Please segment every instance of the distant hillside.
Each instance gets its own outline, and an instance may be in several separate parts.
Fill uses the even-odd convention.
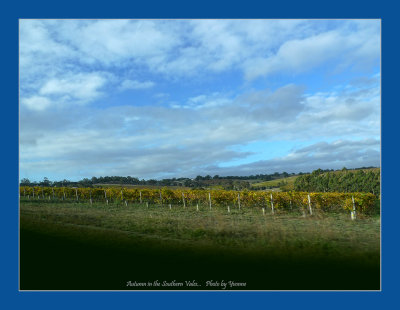
[[[47,177],[40,182],[33,182],[25,178],[21,180],[20,185],[26,186],[79,187],[91,187],[106,186],[111,187],[115,186],[120,187],[147,188],[161,188],[165,187],[186,189],[191,188],[202,189],[210,189],[241,190],[249,189],[256,190],[280,190],[284,191],[295,190],[332,191],[364,191],[374,193],[379,193],[380,181],[380,168],[366,167],[347,170],[323,170],[319,169],[311,173],[304,174],[302,173],[298,174],[282,172],[277,172],[270,174],[261,174],[246,176],[224,176],[214,175],[198,176],[194,178],[177,178],[157,180],[153,179],[141,180],[135,177],[112,176],[85,178],[79,181],[71,181],[67,180],[57,181],[50,181]]]
[[[380,195],[380,168],[362,169],[348,170],[344,168],[340,171],[324,172],[320,169],[314,171],[310,174],[304,175],[297,177],[294,183],[294,189],[297,191],[330,192],[368,192],[373,194]]]
[[[278,189],[284,191],[295,190],[299,190],[304,189],[309,187],[305,186],[300,186],[299,181],[295,182],[299,177],[303,179],[313,175],[314,172],[314,178],[315,176],[315,170],[313,173],[309,173],[305,174],[297,175],[286,177],[280,177],[273,180],[255,182],[251,184],[251,189],[257,190],[272,189]],[[348,173],[350,177],[353,174],[360,174],[364,173],[366,174],[369,172],[374,174],[375,180],[377,175],[380,175],[380,168],[359,168],[357,169],[351,169],[331,171],[316,170],[321,177],[328,177],[333,174],[338,177],[339,180],[343,181],[343,173]],[[363,188],[363,191],[371,192],[376,191],[376,188],[372,189],[372,188],[367,189]],[[319,191],[329,191],[326,187]],[[354,188],[355,185],[347,187]],[[358,182],[360,180],[352,180]],[[377,185],[375,181],[375,188]],[[296,189],[295,184],[297,184],[297,188]],[[345,191],[344,189],[340,191]],[[337,186],[334,187],[337,188]]]
[[[298,176],[296,175],[297,176],[292,176],[284,178],[281,178],[269,181],[265,181],[257,183],[253,183],[251,186],[252,189],[265,189],[280,188],[283,190],[289,190],[294,189],[294,183]]]

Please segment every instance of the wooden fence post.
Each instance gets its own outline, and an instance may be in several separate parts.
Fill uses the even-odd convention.
[[[308,203],[310,215],[314,214],[312,212],[312,210],[310,196],[308,193]]]
[[[271,200],[271,210],[272,214],[274,214],[274,210],[273,199],[272,193],[270,194]]]
[[[356,219],[356,212],[355,203],[354,196],[352,196],[353,211],[352,209],[351,214],[351,219],[354,220]]]

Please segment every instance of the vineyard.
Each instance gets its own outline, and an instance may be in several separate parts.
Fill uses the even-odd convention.
[[[283,210],[289,211],[295,209],[312,213],[312,210],[318,210],[326,212],[351,212],[355,211],[362,214],[371,214],[377,211],[377,197],[369,193],[317,193],[295,192],[276,192],[272,193],[268,192],[253,191],[199,190],[173,190],[165,188],[160,190],[156,189],[134,189],[118,188],[114,187],[110,188],[81,188],[59,187],[20,187],[20,195],[29,199],[50,199],[84,201],[92,203],[99,202],[109,203],[122,202],[127,205],[130,203],[138,203],[157,204],[162,206],[175,205],[181,205],[184,207],[208,206],[210,209],[214,207],[237,208],[252,208],[269,209],[273,212]]]
[[[21,287],[29,289],[136,289],[126,286],[126,281],[155,280],[182,281],[196,278],[201,286],[194,288],[186,285],[185,289],[209,289],[205,283],[211,279],[230,279],[247,283],[246,289],[374,289],[379,288],[380,219],[378,197],[368,193],[330,193],[242,191],[132,188],[110,187],[96,188],[48,187],[20,187],[21,266]]]

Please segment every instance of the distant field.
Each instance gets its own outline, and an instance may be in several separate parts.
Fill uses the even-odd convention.
[[[196,279],[201,287],[184,286],[184,289],[222,289],[206,286],[207,280],[231,280],[240,283],[247,283],[245,287],[233,287],[227,289],[379,289],[380,216],[361,216],[357,221],[351,221],[348,214],[316,213],[312,216],[303,217],[299,211],[287,212],[279,211],[273,215],[269,209],[264,213],[258,208],[227,209],[222,207],[214,207],[211,211],[207,205],[199,205],[199,212],[194,205],[185,208],[181,205],[165,206],[155,205],[114,203],[107,205],[99,202],[94,204],[41,200],[27,200],[22,197],[20,209],[21,247],[21,289],[146,289],[150,288],[126,287],[126,281],[183,281]],[[167,286],[156,289],[183,289]]]
[[[120,187],[128,188],[147,189],[163,189],[161,188],[176,189],[185,190],[190,189],[189,187],[179,186],[168,186],[148,185],[140,185],[122,184],[95,184],[94,187],[99,187],[103,188],[108,187],[113,187],[122,188]]]
[[[299,176],[290,176],[290,177],[273,180],[269,181],[265,181],[257,183],[253,183],[252,186],[253,187],[255,188],[260,187],[279,187],[279,183],[285,182],[288,185],[293,185],[295,181],[295,179]]]

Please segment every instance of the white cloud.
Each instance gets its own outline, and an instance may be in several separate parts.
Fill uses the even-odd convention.
[[[72,106],[80,105],[89,103],[99,98],[104,95],[103,89],[108,85],[113,82],[114,78],[112,74],[99,72],[83,73],[64,72],[56,77],[44,78],[38,83],[36,91],[27,91],[21,86],[21,103],[30,110],[45,110],[52,107],[62,108],[60,107],[68,108]]]
[[[76,74],[70,74],[60,78],[53,78],[49,80],[40,88],[39,93],[42,95],[52,96],[53,95],[60,96],[65,95],[74,99],[79,99],[85,101],[93,100],[101,95],[99,89],[105,85],[107,81],[105,77],[98,73],[80,73]]]
[[[361,140],[338,140],[330,143],[324,142],[319,142],[294,151],[285,156],[276,158],[269,160],[264,160],[232,167],[227,167],[221,168],[216,166],[207,168],[207,172],[212,175],[216,174],[223,175],[246,175],[264,173],[273,173],[277,171],[296,172],[310,172],[319,168],[324,169],[341,169],[342,167],[353,168],[376,166],[380,166],[380,141],[375,139],[365,139]]]
[[[361,63],[370,63],[374,61],[378,61],[380,56],[379,27],[371,27],[369,24],[366,28],[361,25],[358,30],[349,31],[345,31],[341,28],[316,34],[305,38],[288,40],[281,45],[275,54],[264,57],[260,56],[248,59],[244,64],[245,75],[247,79],[253,79],[263,75],[270,75],[276,73],[287,72],[295,74],[306,72],[326,62],[335,60],[338,61],[337,68],[354,65]],[[375,26],[379,25],[377,20]]]
[[[20,102],[28,108],[32,110],[40,111],[44,110],[50,106],[51,106],[51,102],[48,98],[41,96],[31,96],[33,97],[23,98]]]
[[[123,80],[120,86],[119,87],[120,90],[139,89],[145,89],[152,88],[155,84],[154,82],[150,81],[143,81],[143,82],[135,80]]]
[[[21,90],[36,91],[43,83],[43,79],[48,79],[71,69],[64,66],[65,64],[79,58],[79,53],[73,49],[70,45],[62,43],[54,38],[51,31],[51,25],[49,21],[31,20],[21,20],[20,23],[19,59],[20,67],[20,84]]]
[[[164,54],[173,48],[179,43],[173,30],[173,22],[163,21],[158,22],[146,20],[98,20],[94,21],[66,21],[58,23],[56,29],[58,36],[68,44],[71,45],[82,54],[82,61],[90,63],[95,62],[108,66],[123,65],[127,61],[132,61],[140,63],[150,61],[161,56],[160,61]]]
[[[379,138],[380,126],[380,76],[362,78],[359,70],[379,60],[379,23],[365,21],[245,20],[198,20],[158,21],[124,20],[22,20],[20,49],[21,143],[21,168],[40,173],[41,169],[65,171],[65,176],[72,170],[88,175],[111,174],[130,174],[145,177],[172,175],[205,174],[204,167],[221,174],[217,164],[248,156],[245,152],[232,151],[233,147],[256,141],[331,141],[341,136],[349,147],[353,141],[363,141],[367,138]],[[337,76],[344,81],[334,89],[330,84],[317,93],[309,91],[308,85],[300,86],[292,79],[295,74],[318,72],[313,79],[321,79],[320,68],[328,75],[352,68],[360,79],[348,84],[348,76]],[[266,164],[289,171],[289,163],[302,168],[301,164],[306,158],[298,151],[278,160],[251,166],[243,166],[242,172],[264,168]],[[347,160],[343,155],[376,159],[376,149],[365,144],[358,144],[359,156],[355,148],[347,152],[338,144],[328,144],[341,159],[341,164]],[[323,144],[313,145],[314,159],[326,159],[326,165],[335,163],[334,156],[329,157]],[[120,90],[150,89],[155,92],[141,92],[138,97],[121,96]],[[310,81],[305,75],[301,81]],[[46,162],[48,169],[38,161]]]
[[[250,174],[270,169],[274,171],[309,171],[313,166],[331,168],[347,166],[373,166],[379,156],[379,105],[377,101],[364,101],[370,95],[362,90],[372,91],[368,79],[356,88],[342,88],[333,93],[304,94],[301,88],[295,85],[287,85],[275,91],[254,91],[232,99],[221,94],[199,94],[186,100],[187,104],[171,109],[166,106],[115,106],[96,111],[87,106],[81,106],[68,113],[57,111],[44,115],[40,114],[21,115],[21,158],[26,169],[40,169],[34,163],[36,159],[41,158],[54,163],[63,162],[68,169],[80,170],[82,166],[92,175],[111,174],[136,175],[140,177],[190,176],[207,173],[214,174]],[[322,142],[295,151],[282,158],[237,167],[219,168],[217,164],[248,156],[248,152],[232,151],[232,146],[243,145],[252,141],[306,141],[310,139]],[[347,138],[331,143],[323,142],[341,135]],[[217,99],[224,103],[201,109]],[[376,127],[371,127],[371,121],[376,122]],[[31,132],[35,132],[34,140]],[[366,114],[358,113],[363,110]]]
[[[124,67],[146,69],[153,73],[161,73],[166,77],[175,79],[215,72],[225,72],[229,70],[242,70],[247,79],[284,72],[292,74],[306,72],[329,61],[337,61],[335,67],[339,70],[356,65],[365,65],[378,60],[380,50],[379,21],[343,21],[331,30],[324,21],[290,20],[164,20],[157,21],[143,20],[45,20],[41,21],[23,20],[21,24],[21,75],[26,85],[28,80],[33,83],[39,77],[58,77],[63,71],[80,66],[99,67],[106,71]]]
[[[49,63],[59,59],[68,59],[79,56],[72,47],[57,40],[52,36],[50,29],[58,25],[55,25],[49,21],[39,20],[22,20],[20,22],[20,60],[21,66],[25,69],[33,69],[25,66],[30,64],[30,62],[39,63]]]
[[[379,79],[373,77],[360,80],[355,84],[350,84],[338,88],[338,90],[329,92],[312,94],[307,95],[305,101],[306,109],[298,121],[304,123],[311,122],[319,125],[320,132],[324,134],[328,134],[334,129],[342,134],[352,132],[353,135],[367,135],[368,132],[376,136],[380,131],[380,90]]]

